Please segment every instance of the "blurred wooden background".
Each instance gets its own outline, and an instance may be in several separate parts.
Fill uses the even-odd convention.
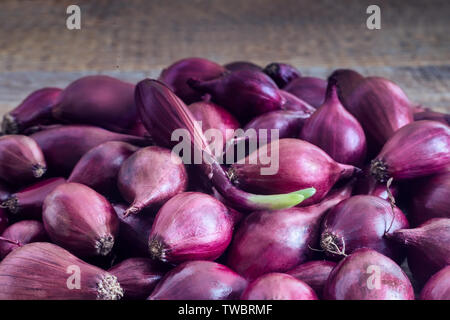
[[[300,68],[303,74],[325,77],[335,68],[351,67],[367,75],[385,76],[397,82],[415,102],[450,112],[450,0],[373,1],[369,0],[173,0],[67,0],[0,0],[0,115],[16,105],[31,91],[46,86],[65,86],[71,81],[85,74],[104,73],[135,82],[145,77],[156,77],[161,69],[177,59],[192,56],[201,56],[223,63],[235,60],[250,60],[263,65],[273,61],[291,62]],[[367,30],[366,25],[366,7],[375,3],[381,7],[381,30]],[[75,3],[81,7],[81,30],[67,30],[66,25],[66,7]]]

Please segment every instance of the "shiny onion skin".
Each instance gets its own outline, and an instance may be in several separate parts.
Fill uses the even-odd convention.
[[[24,220],[15,223],[11,225],[1,234],[0,245],[0,259],[2,259],[14,250],[32,242],[44,242],[48,241],[48,237],[42,223],[38,221],[32,220]]]
[[[226,63],[228,64],[224,65],[225,69],[226,69],[230,71],[249,70],[258,71],[263,71],[263,68],[251,62],[245,61],[233,61],[235,62]]]
[[[146,138],[117,133],[100,128],[91,126],[77,125],[68,125],[55,127],[34,133],[30,137],[35,140],[44,153],[48,166],[54,174],[68,176],[82,156],[91,149],[103,143],[110,141],[121,141],[136,145],[147,145],[151,143]]]
[[[369,146],[375,150],[379,149],[398,129],[412,122],[413,120],[411,105],[408,99],[400,87],[386,79],[378,77],[368,77],[357,86],[347,98],[345,106],[355,117],[359,122],[365,131]]]
[[[279,90],[279,94],[284,98],[284,102],[281,107],[282,110],[295,111],[300,112],[306,115],[310,115],[314,113],[317,109],[315,108],[306,102],[292,94],[288,92],[283,90]]]
[[[233,229],[233,217],[228,213],[228,209],[219,201],[210,195],[196,192],[185,192],[175,196],[165,203],[159,211],[155,218],[149,238],[149,252],[152,257],[163,262],[178,263],[191,260],[216,260],[225,250],[231,241]]]
[[[21,104],[9,112],[3,117],[2,126],[2,132],[5,134],[16,134],[21,133],[26,129],[33,126],[53,122],[52,113],[52,109],[54,105],[58,100],[62,90],[58,88],[43,88],[33,92],[24,99]]]
[[[297,78],[301,77],[301,74],[299,70],[293,66],[289,64],[283,63],[271,63],[265,67],[263,71],[270,77],[272,78],[279,88],[285,87],[288,83]]]
[[[301,264],[286,272],[286,273],[302,281],[308,285],[312,288],[319,298],[322,298],[324,288],[330,273],[336,265],[336,263],[331,261],[321,260],[311,261]]]
[[[344,200],[338,204],[328,212],[323,220],[321,230],[321,239],[320,244],[325,253],[329,258],[336,259],[340,259],[360,248],[366,247],[377,251],[401,264],[405,257],[405,253],[402,247],[390,239],[386,238],[386,234],[391,234],[399,229],[409,228],[409,224],[405,216],[400,209],[396,207],[392,209],[391,204],[387,201],[376,196],[364,195],[357,195]]]
[[[173,269],[160,281],[155,289],[148,298],[148,300],[238,300],[248,284],[246,280],[227,267],[212,261],[189,261],[178,266]]]
[[[388,140],[379,153],[371,163],[371,173],[378,182],[385,182],[390,178],[396,180],[417,178],[445,171],[450,164],[450,127],[435,121],[424,120],[415,122],[405,126],[399,130]]]
[[[364,131],[358,122],[344,107],[339,100],[337,94],[337,89],[335,85],[331,85],[328,90],[324,104],[316,110],[303,126],[299,137],[303,140],[307,141],[321,148],[337,162],[357,166],[361,166],[365,159],[367,146]]]
[[[103,270],[79,259],[67,251],[53,244],[44,242],[36,242],[24,246],[10,253],[0,264],[0,300],[119,300],[123,295],[123,290],[115,277]],[[77,273],[80,275],[78,284],[73,276]]]
[[[435,218],[428,221],[416,228],[412,229],[405,229],[397,230],[389,235],[392,239],[402,244],[407,250],[408,264],[414,277],[419,283],[423,284],[435,273],[450,263],[450,218]]]
[[[5,201],[1,203],[1,206],[7,208],[11,214],[34,219],[41,220],[42,218],[42,209],[43,203],[48,194],[49,194],[58,186],[66,182],[65,178],[50,178],[34,184],[13,194]]]
[[[137,214],[144,208],[153,205],[162,205],[173,196],[186,190],[187,184],[187,173],[181,158],[174,154],[168,149],[154,146],[150,146],[139,150],[124,161],[119,171],[118,178],[118,187],[121,194],[130,205],[125,214]]]
[[[120,284],[124,294],[123,299],[146,299],[148,295],[156,286],[163,276],[164,274],[160,267],[156,265],[151,259],[145,258],[129,258],[115,265],[107,271],[112,275],[115,276]]]
[[[313,289],[304,282],[293,277],[287,274],[279,273],[270,273],[262,276],[250,283],[241,296],[241,300],[318,300],[317,296]]]
[[[77,183],[67,183],[59,186],[51,193],[47,197],[44,202],[43,211],[43,220],[46,231],[53,242],[69,250],[75,254],[81,256],[104,256],[110,253],[113,247],[118,232],[119,222],[114,210],[110,203],[102,196],[88,187]]]
[[[3,181],[13,185],[18,185],[31,182],[36,179],[41,178],[46,173],[47,167],[43,152],[37,143],[29,137],[21,135],[6,135],[0,137],[0,181]]]
[[[349,97],[352,93],[364,79],[362,75],[355,71],[350,69],[337,69],[329,76],[328,81],[328,85],[332,84],[336,84],[337,88],[337,92],[339,97],[339,99],[345,108],[347,106]]]
[[[294,95],[309,104],[315,108],[320,107],[324,103],[327,85],[327,81],[319,78],[311,77],[300,77],[290,82],[282,89]]]
[[[314,249],[319,247],[320,225],[321,220],[326,211],[344,199],[348,198],[351,193],[351,186],[347,186],[340,189],[332,191],[321,203],[303,208],[294,208],[272,211],[258,211],[251,214],[244,219],[235,233],[228,255],[228,265],[248,280],[253,280],[264,274],[272,272],[286,272],[294,267],[311,259],[315,253]]]
[[[186,103],[189,104],[201,100],[202,94],[195,91],[187,84],[187,80],[194,78],[201,80],[211,80],[220,77],[226,70],[225,68],[214,62],[203,58],[185,58],[174,63],[162,71],[159,80],[163,82],[174,91],[176,95]]]
[[[258,115],[268,112],[281,109],[284,99],[279,93],[277,86],[270,77],[263,73],[258,71],[242,70],[224,74],[222,77],[208,81],[204,81],[194,78],[188,80],[188,84],[195,90],[203,94],[207,93],[211,95],[212,101],[227,109],[241,122],[245,122]]]
[[[77,163],[71,173],[67,181],[83,184],[104,195],[113,196],[119,194],[117,187],[118,174],[121,166],[125,160],[138,150],[139,148],[128,143],[119,141],[108,141],[93,148],[83,155],[81,159]]]
[[[8,226],[8,216],[5,210],[1,208],[0,209],[0,233],[2,233]]]
[[[450,300],[450,265],[445,267],[431,277],[427,282],[423,288],[420,295],[420,300]]]
[[[109,130],[117,132],[127,132],[128,129],[134,126],[137,120],[138,114],[137,108],[134,101],[134,85],[106,75],[94,75],[80,78],[72,82],[63,91],[60,96],[58,101],[52,110],[53,117],[62,122],[76,124],[85,124],[102,127]]]
[[[426,120],[431,120],[440,122],[447,125],[450,125],[450,114],[432,111],[430,110],[431,111],[426,111],[414,113],[414,119],[415,121]]]
[[[378,252],[367,248],[363,248],[357,250],[352,254],[344,258],[331,272],[324,290],[324,298],[327,300],[414,300],[414,290],[407,276],[395,262]]]
[[[261,147],[243,160],[243,163],[236,163],[232,165],[229,171],[229,175],[234,183],[245,191],[264,194],[288,193],[305,188],[312,187],[316,189],[315,194],[301,203],[301,207],[316,203],[323,199],[337,181],[351,176],[358,171],[354,166],[337,163],[321,149],[311,143],[297,139],[293,139],[287,138],[278,140],[279,160],[278,171],[273,175],[261,175],[261,168],[268,167],[259,161],[259,154],[271,156],[270,152],[272,143]]]

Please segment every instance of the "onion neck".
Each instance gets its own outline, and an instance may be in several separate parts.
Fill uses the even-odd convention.
[[[388,168],[386,164],[383,160],[379,159],[376,159],[371,161],[370,171],[371,175],[375,177],[375,178],[378,182],[383,183],[387,181],[390,177],[388,173]]]
[[[20,247],[22,247],[22,245],[19,241],[15,240],[13,240],[3,237],[0,236],[0,241],[4,241],[17,246]]]
[[[111,251],[114,245],[114,237],[110,234],[106,234],[98,239],[95,244],[95,247],[98,255],[104,256],[108,255]]]
[[[3,135],[4,134],[18,134],[19,132],[19,127],[17,122],[15,118],[10,114],[6,114],[3,118],[2,127],[1,127]]]
[[[39,164],[35,164],[34,166],[33,164],[32,171],[35,178],[40,178],[44,175],[46,171],[46,167]]]
[[[6,208],[10,212],[13,214],[17,214],[19,210],[18,200],[17,197],[13,196],[10,197],[10,198],[5,201],[1,203],[0,208]]]

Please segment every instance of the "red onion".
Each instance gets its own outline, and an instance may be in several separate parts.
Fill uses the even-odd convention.
[[[450,265],[445,267],[431,277],[428,281],[424,287],[421,292],[421,297],[420,295],[421,300],[450,300]]]
[[[325,102],[305,123],[299,136],[301,139],[312,143],[319,147],[329,154],[335,161],[346,164],[360,166],[365,159],[366,151],[366,141],[364,132],[361,126],[355,118],[343,107],[338,98],[336,86],[331,84],[328,91]]]
[[[328,278],[332,270],[336,265],[336,263],[331,261],[321,260],[311,261],[301,264],[286,272],[288,274],[305,283],[311,287],[320,299],[323,295],[323,291]]]
[[[25,245],[8,255],[0,264],[0,300],[119,300],[123,295],[123,290],[115,277],[104,271],[79,259],[65,250],[53,244],[40,242]]]
[[[24,220],[15,223],[11,225],[1,234],[0,241],[0,259],[2,259],[14,250],[25,245],[29,243],[35,242],[39,242],[48,241],[48,237],[42,223],[38,221],[30,220]]]
[[[374,179],[370,172],[370,166],[367,166],[363,171],[362,175],[359,175],[356,181],[354,189],[354,194],[359,195],[370,195],[379,197],[386,200],[390,200],[389,197],[389,192],[390,192],[394,199],[399,195],[399,189],[397,185],[393,184],[389,186],[389,191],[388,190],[386,183],[380,183]]]
[[[450,263],[450,218],[435,218],[428,221],[416,228],[412,229],[405,229],[397,230],[388,236],[393,239],[404,245],[407,249],[408,264],[415,279],[420,283],[424,283],[435,273]]]
[[[297,78],[301,77],[301,74],[299,70],[293,66],[289,64],[283,63],[271,63],[265,67],[263,71],[272,78],[279,88],[285,87],[288,83]]]
[[[188,58],[177,61],[167,68],[163,70],[159,78],[159,80],[163,82],[174,91],[176,95],[186,103],[189,104],[201,100],[201,94],[195,91],[187,84],[187,79],[194,78],[201,80],[211,80],[220,77],[225,72],[225,68],[216,63],[206,59],[198,58]]]
[[[414,293],[413,288],[407,276],[395,262],[378,252],[367,248],[363,248],[357,250],[350,255],[344,258],[331,272],[324,290],[324,298],[328,300],[414,300]]]
[[[29,182],[41,177],[46,173],[46,162],[42,150],[34,140],[26,136],[20,135],[7,135],[0,137],[0,179],[8,183],[17,185]]]
[[[256,211],[244,219],[235,233],[228,257],[228,265],[247,279],[254,279],[264,274],[272,272],[284,272],[312,258],[314,248],[318,247],[320,231],[320,222],[325,212],[342,200],[350,196],[352,188],[347,186],[339,190],[332,191],[321,203],[303,208],[295,208],[273,211]]]
[[[87,124],[102,127],[109,130],[119,132],[125,132],[136,123],[138,114],[134,99],[134,85],[109,76],[101,75],[85,76],[71,83],[61,94],[58,103],[54,106],[52,111],[54,118],[65,122],[79,124]]]
[[[22,132],[27,128],[40,124],[48,123],[52,121],[52,108],[58,99],[62,90],[58,88],[44,88],[33,92],[24,99],[19,106],[9,112],[3,117],[2,130],[4,134],[17,134]]]
[[[364,195],[357,195],[345,200],[341,202],[328,212],[322,223],[320,244],[326,255],[331,258],[335,259],[339,259],[349,254],[362,247],[370,248],[379,252],[399,263],[402,262],[405,256],[401,247],[396,243],[384,236],[390,234],[396,230],[410,227],[408,221],[400,209],[396,207],[392,209],[391,204],[387,201],[376,196]]]
[[[170,271],[159,283],[148,299],[151,300],[238,300],[247,285],[246,280],[227,267],[217,263],[209,261],[190,261],[182,264]]]
[[[37,143],[42,150],[49,167],[54,173],[58,173],[62,175],[68,175],[83,155],[91,149],[107,141],[120,141],[138,145],[148,145],[149,141],[144,138],[117,133],[96,127],[77,125],[72,125],[68,126],[61,126],[34,133],[31,136]]]
[[[276,85],[271,78],[259,71],[243,70],[224,74],[222,77],[208,81],[204,81],[194,78],[188,80],[188,84],[194,89],[201,93],[210,93],[213,101],[224,107],[236,116],[238,120],[245,122],[255,116],[271,111],[280,109],[284,101],[279,93]]]
[[[243,293],[241,297],[242,300],[318,300],[318,299],[313,289],[304,282],[286,274],[280,273],[270,273],[260,277],[249,284],[245,291]]]
[[[156,286],[165,273],[151,260],[146,258],[131,258],[126,260],[125,260],[109,269],[108,271],[111,275],[115,276],[120,284],[124,294],[124,299],[143,299],[147,298],[149,294]]]
[[[284,99],[285,100],[281,108],[284,110],[301,112],[302,113],[306,115],[310,115],[314,113],[316,110],[315,108],[306,102],[292,94],[288,92],[283,90],[279,90],[279,93]]]
[[[149,238],[149,250],[152,257],[165,262],[177,263],[189,260],[215,260],[225,251],[231,240],[233,228],[233,219],[224,205],[210,195],[196,192],[186,192],[175,196],[167,202],[159,211],[155,219]]]
[[[231,166],[229,173],[233,182],[243,189],[250,192],[256,192],[264,194],[285,193],[305,188],[312,187],[316,189],[315,194],[300,204],[303,206],[316,203],[322,199],[339,179],[352,176],[358,169],[350,165],[341,164],[336,162],[323,151],[319,148],[307,142],[296,139],[282,139],[277,141],[279,156],[278,165],[278,171],[272,175],[263,175],[261,169],[270,167],[260,162],[260,155],[271,155],[270,151],[277,147],[277,145],[272,146],[273,142],[267,145],[261,147],[256,151],[252,153],[240,163],[236,163]],[[275,168],[274,162],[269,165],[271,165]]]
[[[9,212],[15,215],[18,214],[22,217],[26,217],[39,220],[42,220],[42,209],[43,203],[48,194],[49,194],[58,186],[66,182],[64,178],[49,178],[51,179],[44,180],[32,185],[13,194],[5,201],[0,205],[3,207],[8,208]]]
[[[113,208],[105,198],[88,187],[77,183],[67,183],[59,186],[45,199],[43,209],[43,220],[45,228],[52,241],[68,249],[76,254],[81,256],[106,255],[110,253],[115,242],[115,238],[118,233],[119,222]]]
[[[339,98],[343,105],[343,106],[347,107],[348,103],[348,98],[364,79],[362,75],[355,71],[350,69],[337,69],[329,76],[328,81],[328,85],[335,83],[337,87],[337,91]]]
[[[0,208],[0,233],[2,233],[8,226],[8,216],[5,210],[4,210]]]
[[[141,149],[125,160],[120,169],[118,177],[118,186],[122,196],[131,204],[124,215],[135,214],[141,211],[142,209],[151,205],[161,205],[175,195],[185,190],[187,185],[187,175],[186,170],[180,158],[169,150],[154,146]]]
[[[327,86],[327,81],[319,78],[311,77],[300,77],[290,82],[282,89],[294,95],[303,100],[312,106],[316,108],[320,106],[324,103],[326,90]]]
[[[380,147],[393,135],[395,131],[413,121],[411,105],[408,99],[400,87],[386,79],[378,77],[368,77],[357,86],[346,100],[346,107],[355,117],[364,128],[368,141],[368,145],[376,149]]]
[[[119,170],[125,160],[135,152],[139,149],[138,148],[128,143],[119,141],[110,141],[101,144],[85,153],[75,166],[67,181],[79,183],[86,185],[104,195],[109,195],[109,196],[118,194],[117,183]]]
[[[236,62],[231,62],[223,66],[228,70],[230,71],[249,70],[257,71],[261,71],[264,69],[263,68],[251,62],[245,61],[234,61]]]
[[[447,125],[450,125],[450,114],[432,111],[423,111],[425,112],[414,113],[414,119],[415,121],[426,120],[431,120],[440,122]]]
[[[450,127],[438,122],[425,120],[412,123],[403,127],[394,134],[383,147],[379,154],[371,163],[371,172],[378,181],[383,182],[387,181],[391,177],[395,179],[408,179],[421,177],[444,171],[450,164]]]

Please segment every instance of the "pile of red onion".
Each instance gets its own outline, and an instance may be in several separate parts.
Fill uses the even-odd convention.
[[[326,79],[307,76],[291,64],[274,62],[261,66],[248,61],[235,61],[224,65],[202,58],[185,58],[164,69],[157,80],[146,79],[134,84],[103,75],[81,77],[63,88],[43,88],[30,93],[18,106],[3,117],[0,141],[0,299],[194,300],[201,299],[228,300],[450,300],[450,115],[411,102],[398,84],[380,77],[367,77],[351,69],[337,69]]]

